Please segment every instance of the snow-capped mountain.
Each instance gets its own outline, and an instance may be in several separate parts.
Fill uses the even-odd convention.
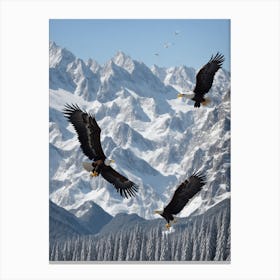
[[[208,107],[194,108],[192,102],[187,102],[177,99],[178,91],[191,90],[195,82],[195,70],[185,66],[166,69],[154,66],[150,69],[143,63],[134,60],[122,52],[118,52],[114,57],[102,66],[92,59],[86,62],[77,58],[73,54],[51,42],[50,47],[50,150],[50,200],[69,211],[81,207],[85,210],[88,201],[92,201],[113,216],[121,212],[132,214],[148,219],[158,217],[153,214],[155,209],[160,209],[169,202],[176,187],[197,169],[206,174],[208,182],[204,188],[179,215],[184,217],[192,213],[201,213],[230,196],[230,74],[222,69],[217,72],[212,89],[208,95],[213,101]],[[65,103],[73,103],[94,114],[101,129],[101,141],[106,156],[114,159],[116,163],[111,166],[139,185],[139,191],[136,197],[129,199],[123,199],[110,184],[100,177],[92,179],[82,166],[82,161],[88,160],[81,151],[75,131],[62,114]]]
[[[171,85],[176,88],[179,88],[180,92],[182,89],[187,90],[191,90],[194,85],[195,81],[196,72],[194,68],[187,67],[185,66],[173,67],[169,68],[159,67],[155,65],[153,65],[151,69],[154,74],[166,85]]]

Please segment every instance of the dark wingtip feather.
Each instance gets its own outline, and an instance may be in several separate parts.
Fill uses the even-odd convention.
[[[220,68],[222,64],[225,60],[224,55],[220,54],[222,53],[217,52],[217,53],[213,59],[214,62],[218,62],[217,63],[219,66]]]
[[[126,198],[128,198],[127,191],[128,190],[124,190],[124,194]]]
[[[205,185],[207,182],[207,178],[205,174],[203,174],[199,171],[194,171],[192,175],[190,176],[199,180],[201,184]]]
[[[133,196],[133,195],[130,189],[127,189],[126,191],[127,193],[130,197]]]
[[[65,117],[69,118],[73,112],[78,111],[79,111],[86,114],[90,117],[94,119],[95,119],[95,118],[94,114],[89,113],[85,110],[81,109],[78,104],[71,104],[71,105],[67,103],[64,106],[63,112],[65,116]]]
[[[85,112],[76,104],[71,104],[71,105],[67,103],[64,106],[63,111],[64,115],[69,115],[76,111],[78,111]]]
[[[211,57],[209,61],[209,63],[217,63],[217,64],[220,68],[225,60],[224,55],[218,52],[217,52],[215,56],[213,58],[213,54]]]
[[[71,104],[71,105],[67,103],[64,106],[63,111],[62,111],[64,115],[67,119],[70,119],[72,114],[76,111],[81,111],[82,113],[82,111],[77,104]]]
[[[137,185],[133,184],[132,186],[126,189],[119,188],[118,187],[117,192],[120,192],[120,194],[123,198],[127,198],[134,197],[138,191],[138,187],[139,188]]]
[[[131,197],[133,197],[137,194],[136,193],[133,188],[133,187],[129,189],[128,188],[128,192]]]

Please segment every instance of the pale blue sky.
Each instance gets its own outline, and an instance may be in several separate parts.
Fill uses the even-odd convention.
[[[224,68],[230,71],[230,20],[224,19],[203,20],[167,19],[138,20],[134,19],[106,19],[96,20],[88,19],[60,20],[54,19],[49,21],[50,33],[50,40],[61,46],[66,48],[76,56],[85,60],[92,58],[102,65],[111,58],[120,50],[136,60],[144,62],[149,67],[154,64],[166,67],[184,65],[193,67],[197,69],[206,63],[212,55],[219,51],[225,56]],[[164,47],[167,43],[168,48]],[[178,31],[178,35],[174,34]],[[158,57],[155,53],[159,53]]]

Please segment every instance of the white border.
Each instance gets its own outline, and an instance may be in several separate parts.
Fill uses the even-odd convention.
[[[1,214],[0,279],[7,279],[128,279],[279,279],[279,220],[279,80],[279,1],[273,1],[127,1],[18,1],[8,0],[1,2],[1,143],[1,187],[0,200]],[[140,265],[111,264],[97,265],[70,264],[64,265],[50,265],[48,260],[48,71],[48,20],[52,18],[231,18],[232,114],[232,264]]]

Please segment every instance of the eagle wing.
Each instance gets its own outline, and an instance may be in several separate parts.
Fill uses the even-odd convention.
[[[138,186],[136,184],[129,180],[127,178],[120,174],[111,167],[109,166],[104,166],[101,171],[101,175],[109,182],[114,185],[114,186],[119,193],[120,191],[120,195],[127,198],[135,195],[138,190]]]
[[[196,195],[202,188],[204,184],[205,186],[206,180],[205,176],[198,173],[195,173],[191,176],[190,176],[189,180],[185,180],[183,183],[179,185],[174,194],[171,200],[168,205],[163,210],[171,214],[177,214],[183,209],[190,199]]]
[[[106,157],[103,151],[100,141],[100,136],[101,130],[96,121],[94,117],[87,113],[83,111],[76,105],[72,105],[66,104],[64,110],[64,115],[74,127],[78,135],[78,139],[80,143],[83,152],[88,158],[92,160],[105,159]]]
[[[224,61],[224,57],[222,54],[218,53],[214,56],[214,58],[212,54],[212,56],[207,64],[202,67],[196,76],[196,85],[194,91],[193,90],[194,93],[202,95],[202,96],[208,92],[212,86],[213,81],[215,73],[221,68],[222,64]]]

